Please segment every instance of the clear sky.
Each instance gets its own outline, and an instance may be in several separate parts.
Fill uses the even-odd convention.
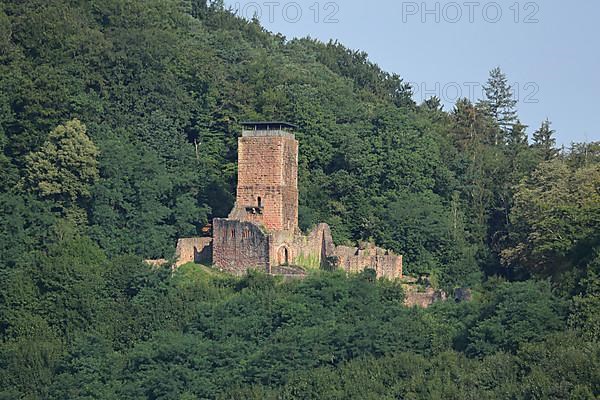
[[[435,94],[443,100],[446,110],[451,110],[458,94],[476,101],[481,97],[481,87],[485,82],[491,69],[499,65],[517,90],[518,110],[521,121],[529,126],[529,135],[548,117],[553,123],[559,144],[567,145],[573,141],[600,141],[600,103],[597,98],[600,90],[600,0],[561,1],[557,0],[531,1],[502,0],[492,1],[423,1],[381,0],[375,2],[348,0],[331,2],[327,0],[226,0],[224,4],[238,10],[238,14],[250,18],[256,13],[267,30],[283,33],[288,38],[309,36],[324,41],[335,38],[351,49],[366,51],[371,60],[387,71],[396,73],[413,84],[417,103]]]

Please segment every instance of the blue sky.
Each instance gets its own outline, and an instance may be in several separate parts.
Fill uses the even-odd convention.
[[[600,91],[600,0],[577,0],[570,2],[554,0],[532,1],[503,0],[491,1],[424,1],[380,0],[376,2],[349,0],[340,1],[316,0],[225,0],[226,5],[238,10],[240,15],[250,17],[257,12],[262,23],[268,30],[281,33],[289,38],[310,36],[325,41],[336,39],[351,49],[367,51],[371,60],[387,71],[397,73],[415,86],[415,100],[419,102],[435,94],[443,100],[446,110],[451,110],[458,94],[476,101],[481,95],[481,86],[485,83],[490,69],[500,66],[518,92],[518,110],[521,121],[529,126],[529,135],[548,117],[553,123],[559,144],[567,145],[573,141],[600,140],[600,103],[597,96]]]

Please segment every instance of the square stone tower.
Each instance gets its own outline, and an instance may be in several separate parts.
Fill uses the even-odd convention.
[[[281,122],[249,122],[243,124],[244,129],[238,143],[238,175],[237,196],[234,208],[227,219],[217,218],[213,219],[212,262],[220,270],[240,275],[253,268],[259,268],[270,274],[293,275],[306,275],[306,269],[329,268],[337,265],[349,272],[359,272],[367,268],[375,270],[378,277],[402,278],[402,257],[387,250],[372,246],[367,249],[345,247],[335,248],[328,224],[319,224],[307,235],[303,235],[298,228],[298,144],[292,131],[293,125]],[[183,258],[189,260],[203,254],[204,241],[188,241],[189,252],[182,251],[187,242],[182,242],[179,251]]]
[[[282,122],[248,122],[243,124],[244,129],[238,143],[238,179],[236,205],[229,218],[261,224],[270,231],[279,231],[296,232],[298,228],[298,143],[292,131],[295,126]]]

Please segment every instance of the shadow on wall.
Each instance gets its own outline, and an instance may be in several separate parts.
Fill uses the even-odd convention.
[[[185,238],[178,240],[176,252],[176,258],[177,260],[174,267],[176,268],[182,265],[193,262],[199,264],[204,264],[208,265],[212,264],[212,238]]]

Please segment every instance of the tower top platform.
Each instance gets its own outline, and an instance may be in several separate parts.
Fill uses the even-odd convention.
[[[248,121],[240,123],[243,126],[242,137],[273,136],[294,137],[293,130],[297,129],[297,126],[287,122],[277,121]]]

